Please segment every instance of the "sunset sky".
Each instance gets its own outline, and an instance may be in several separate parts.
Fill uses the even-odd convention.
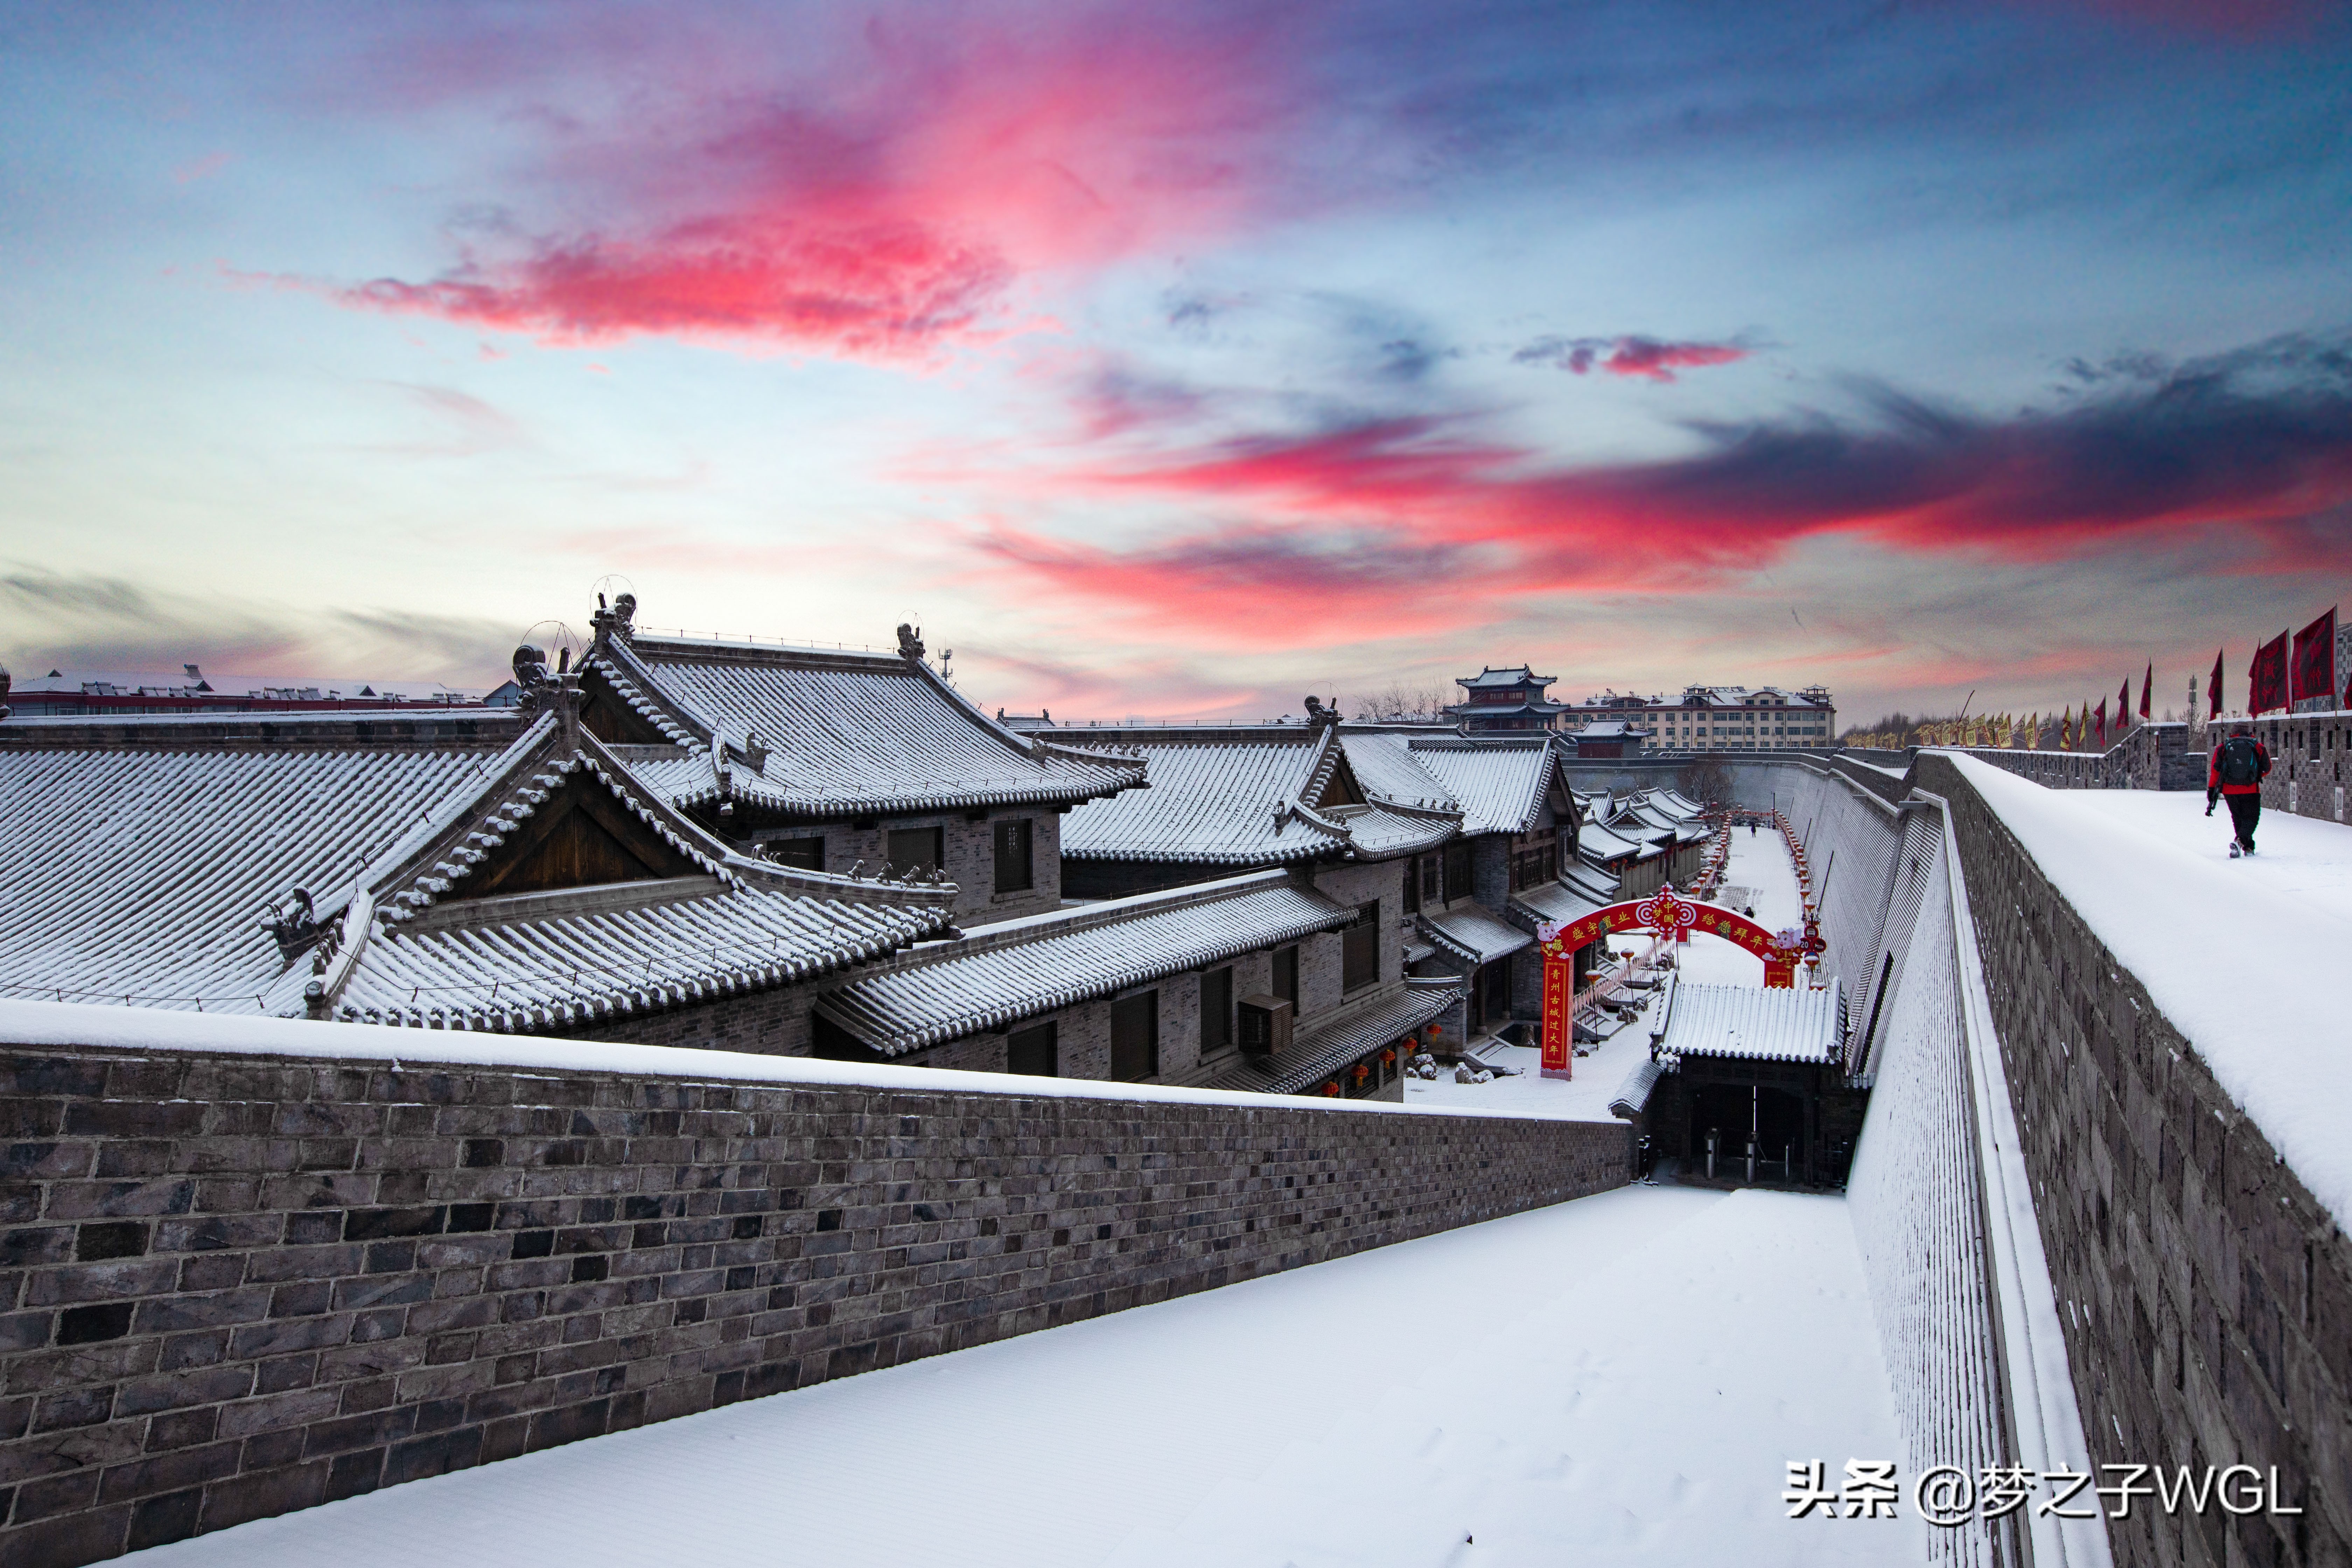
[[[644,625],[877,645],[917,619],[978,701],[1067,717],[1242,716],[1531,659],[1566,698],[1698,681],[1831,685],[1849,722],[1884,711],[2058,708],[2156,664],[2160,708],[2227,643],[2234,701],[2251,645],[2336,603],[2352,559],[2352,13],[2290,0],[1912,0],[1866,5],[864,5],[0,6],[0,659],[21,677],[57,665],[428,677],[489,685],[533,622],[584,624],[604,574],[635,585]]]

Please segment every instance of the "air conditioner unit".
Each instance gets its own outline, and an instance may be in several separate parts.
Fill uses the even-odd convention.
[[[1294,1014],[1292,1002],[1261,993],[1242,998],[1238,1005],[1239,1045],[1244,1051],[1263,1054],[1278,1054],[1287,1049],[1292,1042]]]

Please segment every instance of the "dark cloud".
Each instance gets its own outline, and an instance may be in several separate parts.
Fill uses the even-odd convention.
[[[395,610],[333,610],[301,616],[273,607],[146,588],[121,578],[63,574],[20,567],[0,576],[0,609],[9,627],[4,662],[17,676],[43,675],[52,668],[173,673],[192,661],[209,670],[259,676],[346,676],[436,679],[460,686],[493,686],[503,677],[519,629],[479,618],[421,615]]]

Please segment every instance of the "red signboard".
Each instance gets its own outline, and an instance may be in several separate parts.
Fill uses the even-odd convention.
[[[1546,1077],[1571,1078],[1573,1057],[1572,1022],[1573,953],[1556,937],[1543,945],[1541,1068]]]

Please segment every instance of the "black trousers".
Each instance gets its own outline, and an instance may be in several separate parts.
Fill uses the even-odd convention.
[[[2238,842],[2250,852],[2254,847],[2254,835],[2262,809],[2261,796],[2257,794],[2232,794],[2222,796],[2228,806]]]

